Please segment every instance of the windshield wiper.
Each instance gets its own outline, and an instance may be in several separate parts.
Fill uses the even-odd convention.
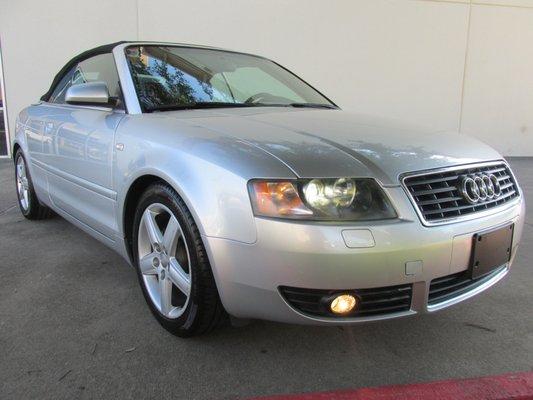
[[[311,103],[289,103],[288,106],[300,108],[320,108],[333,109],[337,109],[339,108],[331,104]]]
[[[196,103],[176,104],[167,104],[146,108],[144,112],[158,112],[162,111],[185,110],[203,109],[222,108],[236,108],[259,107],[285,107],[308,108],[316,108],[337,109],[339,108],[331,104],[309,103],[290,103],[286,104],[266,103],[244,103],[222,102],[194,102]]]
[[[194,102],[196,103],[178,104],[167,104],[150,107],[145,109],[146,112],[155,112],[164,111],[183,110],[203,109],[220,108],[238,108],[251,107],[258,106],[255,104],[242,103],[222,102]]]

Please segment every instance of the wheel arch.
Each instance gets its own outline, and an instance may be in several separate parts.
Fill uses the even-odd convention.
[[[23,148],[21,146],[18,142],[15,141],[13,145],[12,152],[13,161],[15,161],[15,156],[18,150]]]
[[[203,233],[202,225],[196,213],[189,200],[182,190],[180,186],[163,174],[150,171],[141,174],[132,180],[127,189],[122,206],[121,219],[122,217],[121,225],[123,232],[124,239],[129,260],[133,263],[133,255],[132,240],[134,217],[139,198],[146,189],[153,184],[158,182],[166,184],[176,192],[185,203],[201,233]]]

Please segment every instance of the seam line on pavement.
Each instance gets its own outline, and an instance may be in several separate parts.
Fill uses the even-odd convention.
[[[2,210],[0,210],[0,215],[6,214],[8,212],[13,209],[17,207],[17,204],[15,204],[13,205],[8,207]]]

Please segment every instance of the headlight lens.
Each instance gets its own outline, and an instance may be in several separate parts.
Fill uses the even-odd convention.
[[[305,207],[301,200],[296,187],[292,182],[288,181],[271,182],[265,181],[251,181],[250,188],[251,196],[255,214],[257,215],[275,217],[294,217],[308,215],[312,215],[312,211]]]
[[[347,207],[351,205],[357,192],[357,188],[354,180],[347,178],[340,178],[331,184],[319,179],[314,179],[304,185],[303,190],[305,199],[309,204],[312,207],[319,209],[332,205],[339,207]]]
[[[339,178],[337,179],[319,179],[286,181],[252,180],[249,184],[249,190],[255,215],[269,217],[324,220],[372,220],[396,218],[397,214],[383,191],[374,179],[368,179]]]

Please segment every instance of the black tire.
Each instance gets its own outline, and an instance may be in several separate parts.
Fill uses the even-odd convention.
[[[208,332],[219,326],[225,320],[227,315],[221,302],[208,258],[197,226],[192,216],[184,202],[176,192],[168,185],[162,182],[154,184],[147,188],[140,198],[135,212],[132,242],[133,246],[132,253],[140,285],[146,301],[152,313],[163,327],[173,334],[182,337],[188,337],[200,335]],[[163,315],[152,301],[145,285],[139,264],[138,242],[139,238],[139,230],[142,216],[147,207],[156,203],[163,204],[172,212],[180,224],[189,250],[191,278],[191,289],[188,303],[182,315],[175,319],[170,319]]]
[[[35,192],[32,180],[25,157],[20,149],[18,149],[14,157],[15,167],[15,184],[19,208],[24,217],[30,220],[39,220],[49,218],[53,214],[51,210],[40,202]],[[23,161],[25,166],[25,171],[28,184],[28,204],[27,209],[23,207],[19,191],[18,192],[17,182],[18,174],[16,169],[20,159]]]

